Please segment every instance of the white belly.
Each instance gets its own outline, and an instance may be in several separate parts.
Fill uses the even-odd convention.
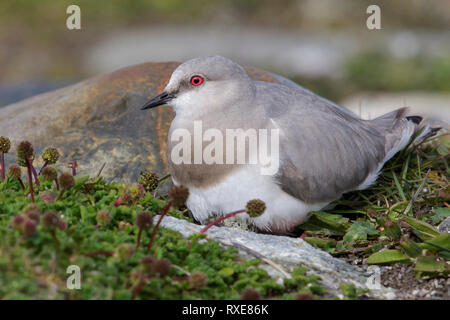
[[[265,202],[267,208],[263,215],[251,221],[259,228],[276,232],[283,232],[305,221],[309,212],[323,208],[328,203],[307,204],[291,196],[283,191],[273,180],[271,176],[260,174],[260,170],[254,166],[252,167],[248,166],[229,175],[215,186],[211,186],[205,189],[192,187],[188,186],[190,193],[187,203],[187,206],[191,211],[196,219],[203,223],[208,218],[212,215],[223,215],[238,210],[244,209],[248,201],[254,199],[259,199]],[[250,219],[247,214],[240,214],[236,216],[245,219]]]

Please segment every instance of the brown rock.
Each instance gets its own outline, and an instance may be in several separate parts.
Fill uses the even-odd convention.
[[[64,88],[35,96],[0,109],[0,135],[8,136],[12,143],[11,153],[5,158],[8,164],[15,162],[15,147],[21,140],[28,140],[33,144],[36,154],[35,164],[42,165],[41,152],[48,147],[56,147],[62,156],[57,164],[66,166],[69,161],[77,160],[79,165],[78,173],[95,175],[103,163],[107,163],[101,174],[108,180],[113,179],[126,182],[136,182],[142,170],[152,171],[162,176],[168,172],[165,150],[168,129],[174,113],[169,107],[158,108],[145,112],[140,110],[141,105],[161,91],[166,84],[172,72],[180,63],[174,62],[166,63],[146,63],[125,68],[108,74],[97,76]],[[287,79],[249,67],[245,69],[253,79],[269,81],[290,83]]]

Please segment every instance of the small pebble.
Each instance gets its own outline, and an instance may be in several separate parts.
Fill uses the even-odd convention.
[[[422,296],[423,297],[427,295],[428,291],[425,289],[421,289],[419,292],[419,296]]]

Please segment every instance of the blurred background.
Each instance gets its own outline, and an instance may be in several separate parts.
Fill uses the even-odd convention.
[[[228,0],[132,0],[95,0],[0,0],[0,107],[35,94],[71,84],[91,76],[112,71],[125,66],[148,61],[181,61],[201,55],[222,54],[244,65],[252,65],[287,77],[329,99],[352,109],[367,119],[397,107],[411,106],[413,111],[425,113],[435,120],[450,121],[450,0],[399,0],[393,1],[357,0]],[[81,30],[67,30],[66,25],[66,9],[71,3],[81,7]],[[375,3],[381,7],[381,30],[370,30],[366,27],[367,7]]]

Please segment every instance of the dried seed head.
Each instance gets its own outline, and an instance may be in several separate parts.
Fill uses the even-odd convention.
[[[33,147],[31,143],[27,141],[21,141],[17,147],[17,163],[21,166],[25,167],[27,166],[26,161],[28,159],[34,160],[34,151]]]
[[[34,203],[31,203],[24,207],[23,212],[23,214],[25,218],[33,220],[36,224],[38,224],[40,220],[41,212],[40,208]]]
[[[43,215],[42,222],[44,228],[51,231],[54,230],[59,227],[59,223],[60,219],[56,211],[48,211]]]
[[[9,152],[11,145],[10,140],[9,138],[4,136],[0,136],[0,152],[7,153]]]
[[[16,215],[12,220],[11,224],[14,229],[19,230],[21,231],[23,226],[24,220],[25,222],[25,217],[22,215]]]
[[[170,190],[169,197],[171,202],[174,207],[178,208],[184,205],[186,202],[189,196],[189,189],[181,185],[180,186],[176,186],[172,187],[171,192]]]
[[[25,213],[26,217],[27,217],[32,220],[36,222],[37,223],[39,223],[40,219],[40,211],[29,211]]]
[[[152,256],[148,255],[148,256],[143,257],[140,262],[144,268],[147,273],[152,274],[153,272],[153,268],[154,264],[157,259]]]
[[[67,228],[67,223],[64,219],[60,219],[59,222],[58,227],[61,231],[65,231]]]
[[[294,297],[295,300],[313,300],[314,298],[312,294],[308,293],[296,293]]]
[[[75,184],[74,177],[69,173],[63,173],[59,176],[58,180],[60,187],[64,190],[68,190],[72,188]]]
[[[139,184],[143,185],[146,191],[151,192],[155,190],[158,186],[159,180],[158,176],[154,173],[147,171],[143,172],[141,172],[138,182]]]
[[[259,292],[254,289],[249,289],[244,292],[243,292],[241,296],[241,300],[260,300],[261,298]]]
[[[151,214],[147,212],[142,212],[137,215],[136,224],[138,225],[139,229],[146,230],[148,230],[153,224],[153,218]]]
[[[132,245],[124,243],[124,244],[119,245],[115,251],[115,256],[119,259],[123,261],[125,261],[131,258],[134,253],[134,249]]]
[[[46,148],[43,153],[41,158],[49,164],[53,164],[56,163],[59,158],[59,154],[56,148]]]
[[[33,220],[29,219],[26,219],[23,224],[23,231],[24,235],[28,237],[29,236],[33,235],[36,231],[36,227],[37,223]]]
[[[256,199],[255,200],[251,200],[247,203],[246,207],[246,211],[249,216],[253,218],[259,217],[259,216],[263,214],[266,209],[266,205],[265,204],[262,200]]]
[[[153,270],[155,274],[162,278],[166,277],[169,273],[170,269],[170,264],[167,260],[163,259],[157,259],[159,260],[155,260],[153,264]]]
[[[55,168],[50,166],[48,167],[46,167],[42,170],[41,175],[45,181],[55,181],[57,178],[57,172]]]
[[[207,279],[206,275],[202,272],[198,271],[196,271],[189,276],[189,283],[191,288],[199,288],[205,286],[207,283]]]
[[[21,178],[22,174],[22,170],[20,166],[13,164],[14,165],[10,165],[8,169],[8,175],[12,178],[17,179]]]
[[[148,274],[154,274],[162,278],[168,275],[170,270],[170,264],[167,260],[163,259],[157,259],[152,256],[148,255],[150,256],[146,256],[141,259],[141,263]]]
[[[36,211],[40,213],[40,208],[34,203],[29,203],[31,204],[26,205],[23,210],[24,213],[27,213],[32,211]]]
[[[106,225],[111,221],[111,217],[110,213],[106,210],[99,210],[96,216],[97,223],[102,226]]]

